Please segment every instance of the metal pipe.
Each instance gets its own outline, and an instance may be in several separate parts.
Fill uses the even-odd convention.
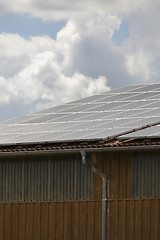
[[[82,162],[85,166],[90,167],[91,170],[100,177],[102,178],[102,240],[106,240],[106,205],[107,195],[106,191],[107,187],[106,175],[100,171],[91,164],[91,166],[87,161],[86,156],[86,152],[84,151],[79,152],[81,153],[82,158]]]

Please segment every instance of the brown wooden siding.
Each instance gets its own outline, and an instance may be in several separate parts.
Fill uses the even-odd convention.
[[[132,169],[132,165],[131,154],[128,152],[118,152],[114,153],[110,152],[104,152],[102,153],[93,153],[92,156],[92,160],[95,164],[96,168],[97,168],[106,174],[107,178],[109,181],[109,198],[112,199],[125,199],[132,198],[132,174],[131,176]],[[101,199],[101,179],[99,176],[95,175],[95,179],[94,194],[95,199]]]
[[[160,239],[160,233],[159,229],[160,225],[160,199],[144,199],[142,200],[112,200],[110,203],[110,240],[114,239],[115,240],[151,240],[156,240]]]
[[[73,202],[64,202],[42,203],[0,203],[0,240],[73,240],[101,240],[101,201],[75,201]],[[107,240],[160,240],[160,199],[130,200],[118,200],[109,200],[108,204],[109,208],[109,213],[107,221]]]
[[[0,240],[73,240],[97,240],[101,239],[101,201],[76,201],[72,202],[33,203],[0,203]]]

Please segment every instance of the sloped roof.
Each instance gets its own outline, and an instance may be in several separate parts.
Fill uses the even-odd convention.
[[[58,142],[89,141],[102,140],[109,138],[112,139],[116,137],[128,138],[151,137],[160,137],[160,84],[151,84],[149,85],[134,85],[121,88],[69,103],[51,108],[40,112],[30,114],[0,123],[0,145],[22,144],[27,143]]]

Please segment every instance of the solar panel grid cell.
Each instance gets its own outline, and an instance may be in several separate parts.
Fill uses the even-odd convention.
[[[106,104],[105,104],[92,108],[92,111],[97,111],[97,112],[101,111],[105,111],[113,109],[115,109],[119,108],[120,110],[121,106],[127,106],[125,105],[129,104],[129,102],[123,101],[118,101],[116,102],[110,102]]]
[[[137,110],[141,109],[144,110],[142,109],[146,109],[148,108],[149,110],[150,106],[149,105],[154,103],[154,101],[150,100],[144,100],[140,101],[134,101],[131,103],[126,104],[128,105],[122,106],[121,106],[120,110],[132,110],[139,109]]]
[[[160,117],[160,111],[157,107],[156,109],[152,109],[154,110],[150,109],[146,111],[141,111],[134,116],[141,117],[145,117],[143,118],[147,117],[151,117],[149,116],[157,117],[155,116]]]
[[[106,92],[106,93],[98,95],[96,95],[86,98],[78,100],[73,102],[75,105],[78,104],[89,103],[96,102],[98,100],[102,99],[106,96],[109,96],[107,97],[114,95],[112,93],[108,92]]]
[[[65,105],[56,106],[45,110],[39,112],[40,115],[46,113],[55,113],[60,112],[60,111],[69,109],[77,105],[75,104],[76,105],[72,104],[73,105],[69,104],[71,105],[67,104],[63,104]]]
[[[46,122],[50,120],[50,121],[53,120],[68,116],[68,114],[46,114],[46,115],[38,117],[35,118],[28,121],[22,122],[25,123],[41,123]]]
[[[159,137],[160,133],[159,135],[160,131],[160,126],[153,126],[155,127],[151,127],[149,128],[143,129],[139,131],[124,135],[121,137],[138,137],[136,138],[141,137],[146,137],[157,136],[157,132]]]
[[[131,109],[131,110],[126,109],[126,110],[121,111],[121,112],[114,115],[114,118],[125,118],[136,117],[137,116],[138,117],[142,117],[143,116],[143,112],[142,109],[136,110]],[[138,114],[142,114],[139,116],[138,115]]]
[[[119,94],[114,94],[113,96],[107,97],[104,98],[96,101],[97,103],[101,102],[102,103],[110,102],[119,101],[128,101],[128,98],[132,96],[132,94],[130,93],[121,93],[123,94],[117,93]],[[138,94],[133,95],[135,96]]]
[[[122,133],[123,132],[128,131],[131,129],[126,127],[124,127],[122,128],[106,129],[106,130],[94,132],[93,134],[90,134],[86,136],[87,139],[106,138],[110,136],[111,136]]]
[[[160,88],[160,84],[153,84],[151,85],[146,86],[144,85],[140,87],[136,88],[136,90],[131,90],[131,92],[136,91],[137,92],[141,92],[148,91],[146,92],[156,90],[159,88]]]
[[[131,96],[127,98],[128,101],[135,100],[144,100],[150,98],[150,99],[154,99],[153,96],[157,95],[160,93],[156,93],[156,94],[152,92],[147,92],[149,93],[142,93]]]
[[[146,85],[130,85],[128,86],[123,87],[113,90],[112,89],[112,93],[123,93],[132,91],[136,92],[136,90],[143,87],[144,86]]]
[[[97,120],[105,118],[103,119],[112,119],[110,120],[114,119],[111,117],[117,114],[123,112],[121,111],[113,110],[111,111],[107,111],[97,112],[95,113],[93,112],[88,115],[84,116],[86,117],[81,117],[80,120],[83,121]]]
[[[93,113],[85,113],[82,112],[78,113],[73,113],[65,117],[62,117],[58,119],[53,119],[48,122],[60,122],[58,123],[63,122],[69,122],[81,119],[82,118],[90,115]]]
[[[142,106],[147,108],[150,109],[154,109],[152,108],[156,109],[154,108],[160,108],[160,101],[157,101],[153,100],[153,101],[145,106]]]

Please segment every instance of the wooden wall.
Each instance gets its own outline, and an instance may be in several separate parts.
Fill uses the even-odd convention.
[[[142,200],[138,199],[140,200],[111,200],[109,210],[110,208],[110,221],[109,225],[108,238],[107,240],[159,240],[160,238],[160,199],[148,199]]]
[[[101,201],[74,201],[72,202],[63,202],[41,203],[0,203],[0,240],[101,240]]]
[[[131,153],[127,152],[100,152],[98,153],[92,153],[91,157],[93,162],[95,163],[95,167],[97,168],[104,173],[109,181],[109,196],[107,196],[111,199],[125,199],[132,198],[132,192],[131,194],[132,188],[132,184],[131,180],[132,174],[131,176],[132,166],[131,157]],[[99,176],[95,175],[95,194],[94,192],[95,199],[101,199],[101,179]]]
[[[76,201],[72,202],[63,202],[41,203],[0,203],[0,240],[101,240],[101,201]],[[109,213],[107,221],[107,240],[160,240],[160,199],[149,199],[147,200],[109,200],[107,204],[109,208]]]

